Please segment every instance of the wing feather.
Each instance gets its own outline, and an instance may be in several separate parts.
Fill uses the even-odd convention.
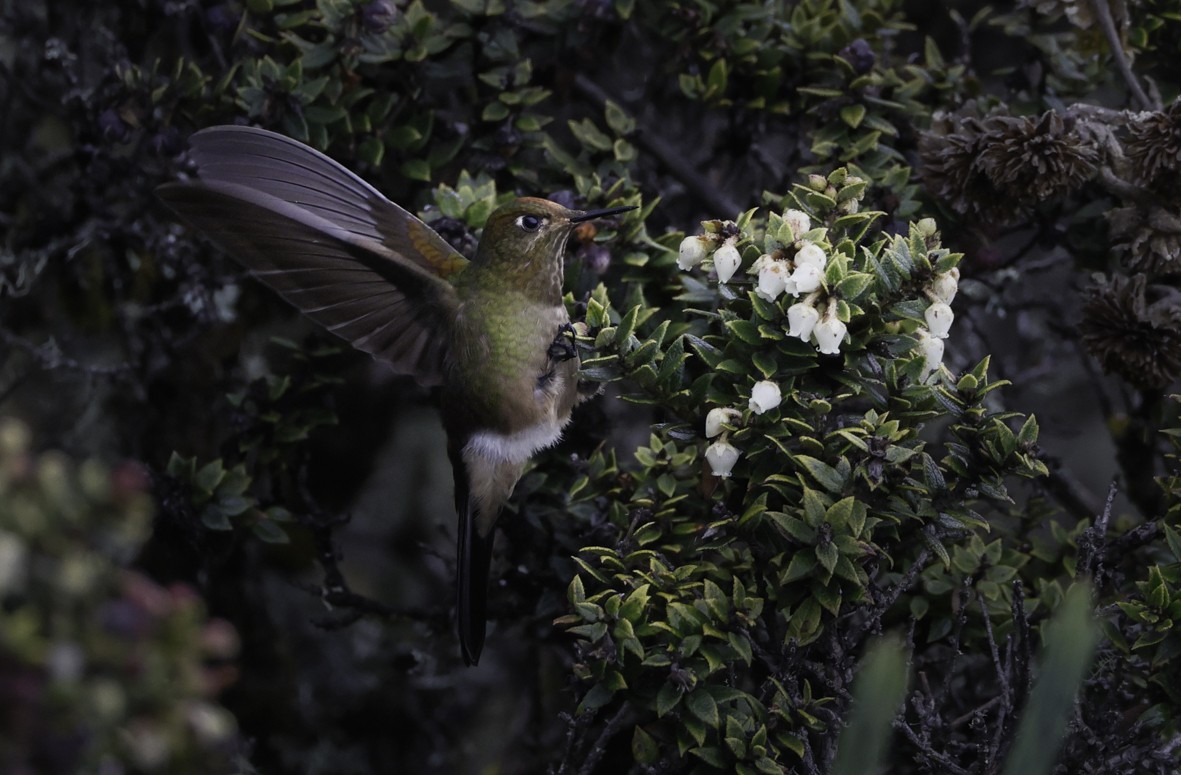
[[[191,137],[192,154],[202,179],[241,184],[289,202],[339,225],[358,235],[380,243],[432,273],[446,278],[462,270],[467,262],[436,233],[407,211],[390,201],[362,179],[319,151],[282,135],[253,127],[237,126],[218,126],[199,131]]]
[[[419,260],[412,248],[407,255],[379,241],[380,233],[367,229],[358,209],[334,209],[281,198],[282,188],[265,189],[248,184],[249,177],[227,182],[215,171],[210,179],[199,161],[200,181],[168,184],[157,189],[160,196],[173,209],[309,317],[361,350],[389,363],[397,372],[411,375],[427,386],[441,384],[451,322],[459,303],[453,286],[436,274],[428,261]],[[345,188],[354,191],[359,178],[345,186],[319,174],[307,180],[322,181],[326,191]],[[289,177],[298,177],[289,164],[277,158],[277,170]]]

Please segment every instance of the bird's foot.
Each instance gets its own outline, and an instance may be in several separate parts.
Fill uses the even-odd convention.
[[[558,327],[558,331],[548,349],[547,354],[551,361],[558,362],[564,362],[575,358],[577,354],[575,343],[575,332],[573,326],[569,321]]]

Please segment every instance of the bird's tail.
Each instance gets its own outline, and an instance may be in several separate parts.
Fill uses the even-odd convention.
[[[477,665],[485,641],[488,587],[495,532],[492,528],[482,535],[480,528],[484,520],[479,519],[478,507],[470,492],[470,478],[462,455],[453,450],[451,456],[454,473],[456,510],[459,520],[457,535],[458,541],[457,564],[457,622],[462,656],[466,665]]]
[[[459,557],[457,615],[461,650],[466,665],[475,665],[478,661],[484,644],[486,628],[486,606],[490,568],[495,532],[482,537],[477,529],[475,515],[469,511],[461,519],[459,534]]]

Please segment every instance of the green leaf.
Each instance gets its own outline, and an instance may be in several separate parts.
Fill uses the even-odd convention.
[[[849,275],[838,283],[836,289],[837,294],[843,298],[850,301],[855,300],[861,296],[864,292],[873,282],[873,277],[868,274],[857,272]]]
[[[634,729],[631,745],[632,755],[636,763],[644,765],[651,765],[657,762],[660,754],[659,747],[655,739],[638,724]]]
[[[820,563],[830,575],[834,572],[838,560],[840,556],[839,548],[834,543],[830,542],[815,546],[815,552],[816,556]]]
[[[250,509],[255,505],[254,499],[246,497],[233,495],[218,498],[215,503],[215,507],[224,514],[229,517],[238,516]]]
[[[229,531],[234,528],[228,517],[213,504],[209,504],[201,511],[201,521],[204,526],[212,530],[223,531]]]
[[[815,553],[811,551],[802,550],[794,553],[785,572],[782,573],[779,580],[780,584],[786,584],[806,577],[811,575],[817,564]]]
[[[1181,562],[1181,533],[1175,528],[1169,525],[1164,525],[1164,530],[1166,542],[1176,561]]]
[[[715,729],[719,726],[720,722],[717,704],[714,698],[704,687],[700,687],[688,695],[686,702],[691,713],[711,728]]]
[[[859,103],[847,105],[840,109],[840,116],[843,122],[852,128],[856,128],[860,125],[866,114],[866,109],[864,105]]]
[[[576,710],[576,715],[581,715],[585,713],[594,711],[610,702],[614,694],[612,690],[607,688],[603,683],[597,683],[587,693],[579,704]]]
[[[658,693],[656,699],[656,711],[658,717],[662,717],[668,714],[681,700],[683,695],[678,686],[670,681],[666,681]]]
[[[409,159],[402,164],[401,169],[403,175],[409,179],[427,182],[431,182],[431,166],[425,159]]]
[[[746,344],[757,345],[762,343],[762,337],[756,324],[750,321],[741,319],[728,321],[725,325],[735,337]]]
[[[285,544],[290,542],[290,538],[284,529],[277,524],[267,519],[260,519],[251,526],[253,533],[261,540],[267,543],[278,544]]]
[[[196,461],[195,457],[189,458],[183,458],[177,452],[173,451],[167,464],[166,473],[170,476],[175,478],[191,480],[195,475],[196,466],[195,465]]]
[[[814,480],[830,493],[837,494],[842,492],[844,484],[843,479],[835,469],[815,458],[805,455],[795,455],[793,461],[803,467]]]
[[[715,368],[724,358],[723,351],[699,338],[691,335],[685,335],[685,339],[688,341],[689,345],[701,360],[711,369]]]
[[[811,545],[816,539],[817,531],[802,520],[781,512],[768,511],[764,514],[788,537],[804,545]]]
[[[215,459],[198,470],[195,475],[193,483],[198,490],[211,493],[215,490],[222,480],[225,475],[223,464],[221,459]]]

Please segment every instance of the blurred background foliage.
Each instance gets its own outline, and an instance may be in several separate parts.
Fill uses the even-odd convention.
[[[0,1],[0,416],[0,770],[19,772],[819,773],[856,766],[840,732],[872,728],[892,772],[998,773],[1029,754],[1019,728],[1064,729],[1057,765],[1063,772],[1173,773],[1179,752],[1181,561],[1177,380],[1181,372],[1181,82],[1181,5],[1175,0],[1034,0],[998,5],[891,0],[660,0],[127,0],[116,3]],[[462,669],[452,629],[453,515],[443,436],[428,393],[311,327],[160,208],[153,187],[187,173],[186,136],[212,123],[250,123],[283,132],[338,158],[470,255],[489,211],[512,195],[543,195],[574,207],[640,203],[640,213],[576,231],[566,260],[568,303],[583,328],[584,376],[606,386],[520,484],[497,547],[490,641],[479,669]],[[892,735],[858,714],[855,695],[899,704]],[[1079,614],[1086,579],[1101,635],[1088,669],[1089,618]],[[889,645],[857,669],[868,643],[885,631]]]

